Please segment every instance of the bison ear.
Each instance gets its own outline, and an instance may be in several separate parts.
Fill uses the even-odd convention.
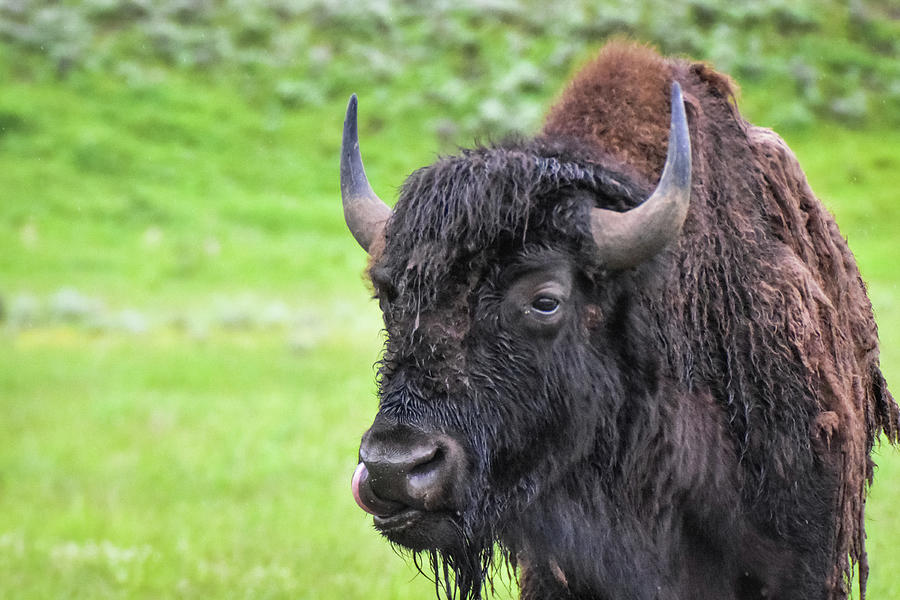
[[[650,197],[637,207],[625,212],[619,212],[596,208],[591,210],[591,231],[604,265],[611,269],[625,269],[636,265],[651,258],[679,236],[688,211],[691,186],[691,152],[690,137],[680,85],[675,81],[671,91],[671,122],[666,163],[657,187]]]
[[[343,128],[340,167],[340,184],[345,221],[353,236],[363,249],[369,252],[375,242],[380,240],[383,235],[384,226],[391,215],[391,210],[373,191],[366,177],[359,148],[357,121],[357,96],[352,94],[349,101]]]

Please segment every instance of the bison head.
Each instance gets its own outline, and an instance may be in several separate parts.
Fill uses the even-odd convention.
[[[430,556],[438,578],[465,596],[479,596],[497,542],[513,561],[535,550],[550,536],[566,536],[567,523],[551,522],[555,503],[563,503],[571,486],[598,487],[620,444],[619,407],[644,393],[653,375],[653,359],[634,350],[653,343],[633,319],[616,278],[636,272],[679,235],[689,205],[691,150],[681,91],[677,83],[672,86],[670,138],[667,161],[656,189],[578,140],[541,137],[464,151],[411,174],[393,211],[377,198],[364,175],[357,136],[357,97],[351,97],[345,122],[341,162],[341,188],[346,221],[357,242],[372,255],[369,273],[384,316],[387,339],[379,370],[380,411],[362,441],[351,488],[358,504],[374,516],[375,527],[392,542]]]

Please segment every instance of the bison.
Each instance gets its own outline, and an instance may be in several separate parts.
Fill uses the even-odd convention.
[[[864,542],[864,504],[874,468],[869,454],[879,435],[898,441],[900,415],[881,373],[876,325],[855,261],[830,214],[813,194],[792,152],[774,132],[747,123],[736,109],[734,84],[706,64],[662,57],[643,45],[615,41],[579,72],[552,108],[539,135],[461,151],[409,175],[393,210],[376,197],[364,174],[357,136],[357,99],[351,96],[345,120],[340,175],[345,219],[354,237],[371,257],[367,272],[383,313],[386,342],[378,368],[379,411],[363,438],[351,488],[359,505],[374,516],[374,526],[392,543],[409,549],[418,567],[434,574],[437,596],[479,598],[491,593],[498,564],[513,570],[524,599],[837,599],[849,596],[856,567],[862,599],[868,570]]]

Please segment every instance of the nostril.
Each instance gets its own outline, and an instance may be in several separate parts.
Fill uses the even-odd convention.
[[[424,475],[439,468],[441,462],[443,461],[444,453],[441,448],[435,448],[431,453],[426,456],[421,457],[420,462],[411,468],[409,472],[411,477],[415,476]]]
[[[407,478],[407,488],[409,496],[419,506],[428,510],[436,510],[447,504],[453,485],[454,470],[448,462],[446,452],[440,448],[436,448],[429,457],[421,462],[411,469]]]

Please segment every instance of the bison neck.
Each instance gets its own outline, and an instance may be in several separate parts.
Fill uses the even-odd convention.
[[[647,405],[637,409],[631,437],[616,458],[591,456],[574,466],[565,477],[533,502],[502,541],[518,559],[521,567],[520,583],[523,599],[540,598],[727,599],[742,600],[773,597],[820,597],[816,594],[803,596],[810,588],[793,573],[802,562],[752,525],[750,516],[742,512],[738,481],[739,466],[735,453],[721,450],[730,447],[717,410],[697,410],[699,405],[713,403],[711,398],[695,395],[655,405],[654,410],[670,413],[653,422],[666,423],[665,430],[647,426]]]

